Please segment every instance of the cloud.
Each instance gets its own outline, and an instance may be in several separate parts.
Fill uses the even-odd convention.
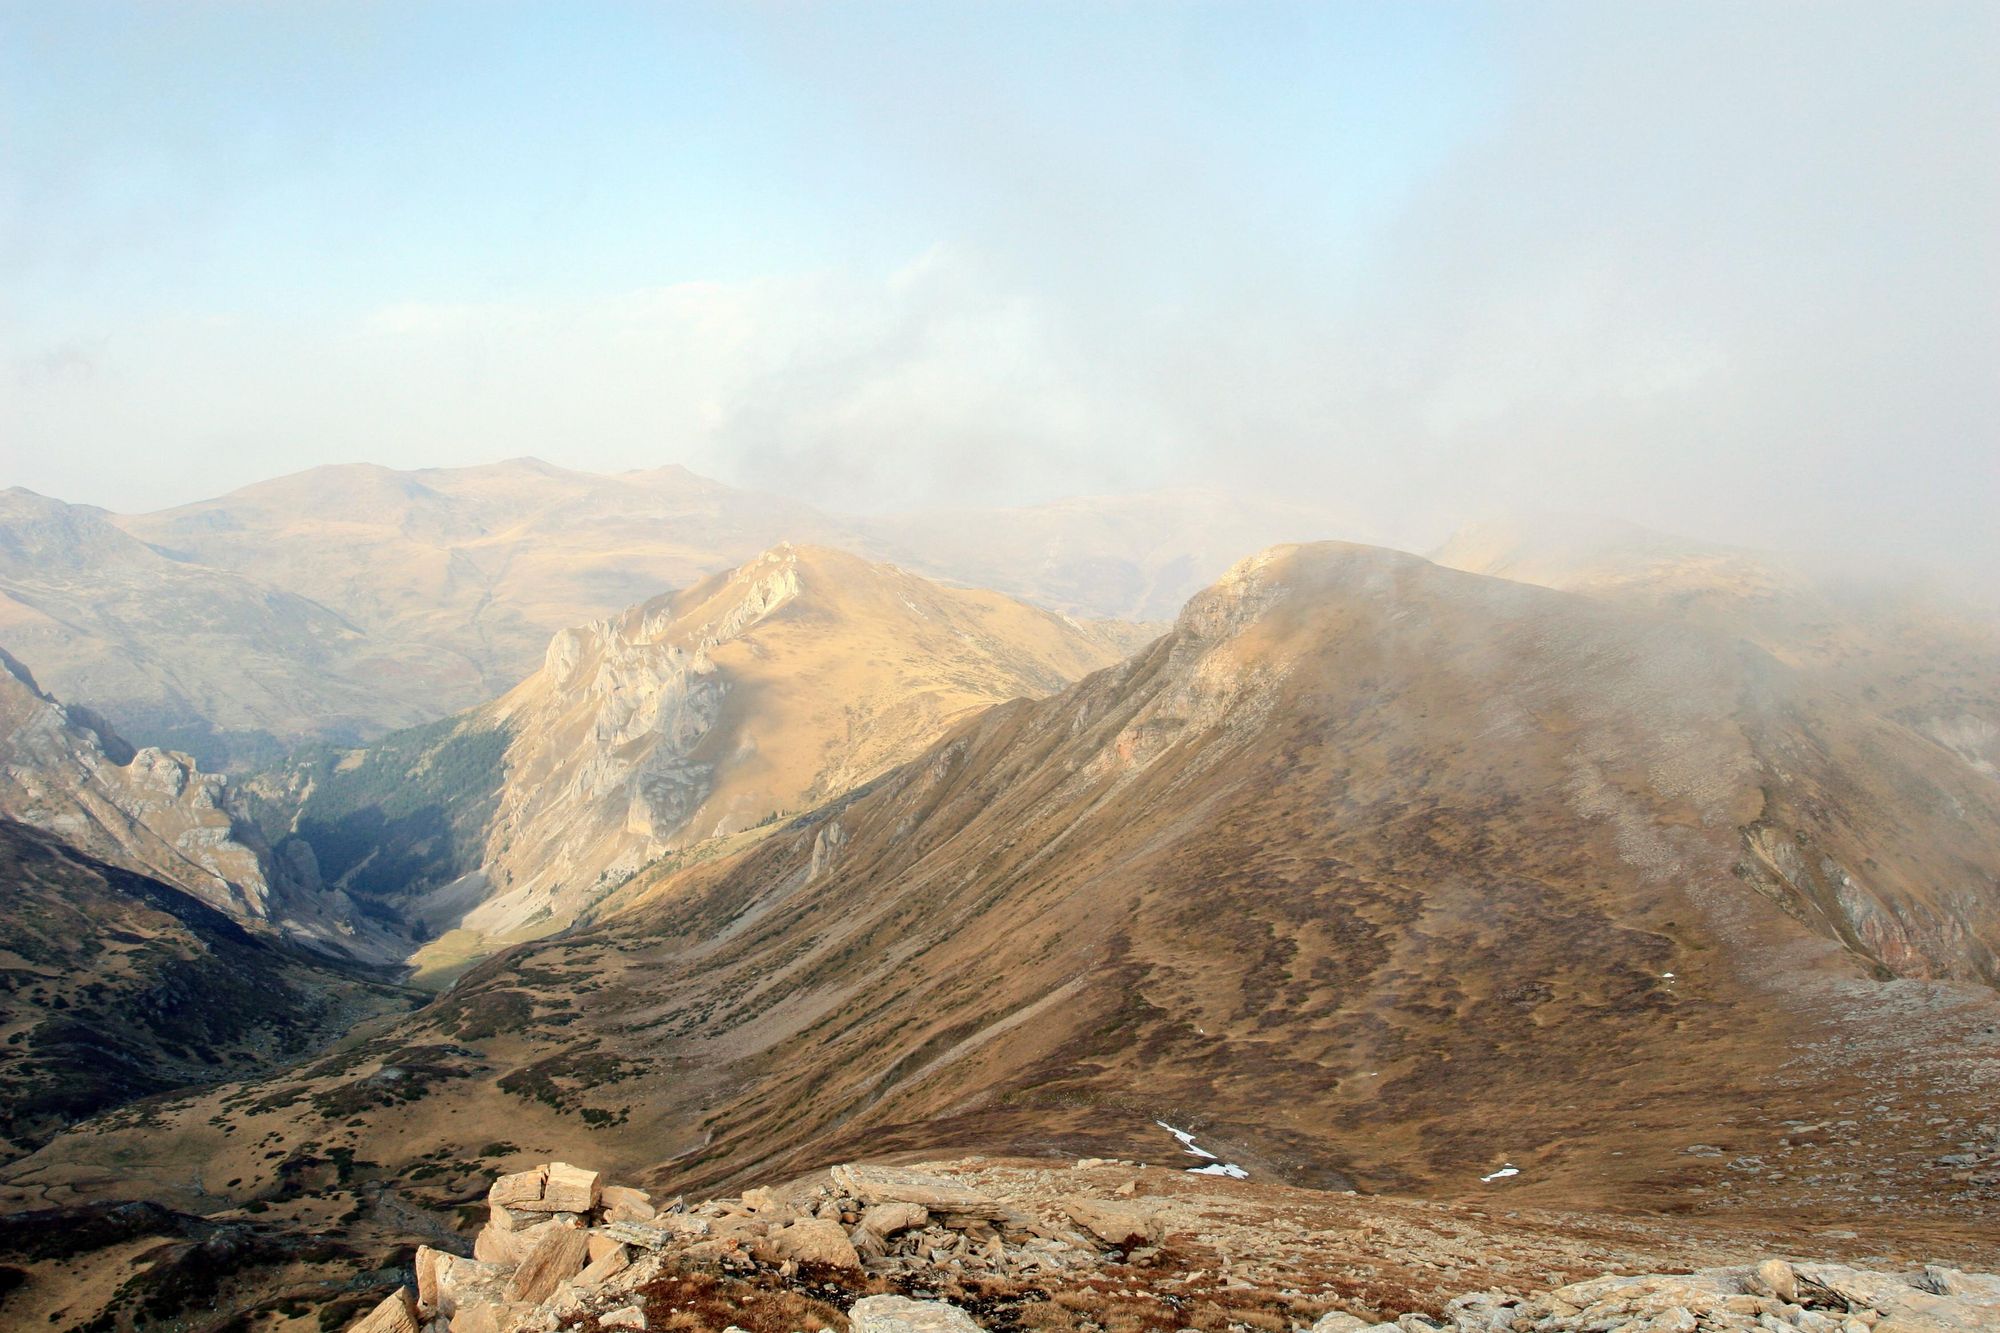
[[[775,258],[745,238],[748,277],[668,284],[551,282],[459,305],[385,291],[371,313],[144,316],[6,348],[17,367],[5,407],[29,483],[115,505],[161,503],[319,461],[455,464],[525,453],[597,469],[676,462],[837,507],[1010,502],[1211,478],[1370,513],[1390,538],[1420,548],[1467,516],[1535,508],[1593,511],[1727,541],[1862,549],[1991,569],[2000,559],[2000,284],[1993,237],[2000,234],[2000,10],[1984,3],[1883,6],[1678,3],[1399,9],[1364,23],[1281,6],[1061,17],[1065,46],[1046,41],[1055,11],[976,11],[956,17],[737,11],[775,82],[812,117],[791,127],[792,194],[837,201],[805,216],[828,229],[821,254]],[[69,339],[93,349],[91,387],[20,367]],[[928,251],[883,255],[888,234],[938,238]],[[105,469],[105,453],[144,447],[164,461]]]

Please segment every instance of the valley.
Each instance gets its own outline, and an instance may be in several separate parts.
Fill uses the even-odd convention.
[[[965,1155],[1152,1160],[1179,1127],[1244,1174],[1245,1200],[1296,1190],[1655,1217],[1747,1237],[1780,1224],[1852,1235],[1870,1255],[1959,1241],[1961,1262],[1993,1267],[2000,1193],[1999,794],[1976,721],[1996,716],[1991,631],[1929,609],[1927,638],[1829,592],[1707,553],[1631,574],[1497,578],[1370,546],[1273,547],[1192,598],[1164,637],[1096,627],[819,548],[789,546],[551,641],[542,668],[485,708],[360,749],[307,751],[245,784],[267,845],[389,928],[412,929],[414,979],[445,991],[416,1012],[375,1022],[286,1069],[171,1095],[76,1125],[0,1173],[6,1205],[87,1215],[127,1198],[284,1236],[339,1226],[349,1265],[389,1262],[411,1235],[462,1246],[467,1192],[527,1161],[590,1161],[657,1193],[744,1190],[837,1162]],[[326,1278],[286,1260],[243,1270],[238,1300],[270,1310]],[[1571,560],[1618,571],[1630,534]]]

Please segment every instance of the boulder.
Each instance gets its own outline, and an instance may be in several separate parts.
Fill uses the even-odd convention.
[[[980,1327],[964,1311],[949,1303],[940,1301],[923,1301],[895,1295],[877,1295],[863,1298],[854,1304],[848,1315],[851,1333],[982,1333]]]
[[[1764,1292],[1785,1303],[1797,1303],[1797,1277],[1791,1266],[1783,1260],[1771,1259],[1757,1264],[1753,1270],[1754,1286]]]
[[[920,1204],[905,1202],[890,1202],[867,1206],[861,1218],[860,1226],[877,1237],[886,1238],[902,1231],[927,1225],[930,1219],[929,1209]]]
[[[414,1257],[413,1266],[416,1279],[417,1301],[420,1310],[428,1312],[438,1312],[440,1295],[439,1274],[441,1262],[451,1257],[447,1253],[428,1246],[419,1246]]]
[[[599,1314],[596,1320],[601,1327],[612,1328],[627,1328],[641,1330],[648,1328],[646,1316],[638,1305],[633,1304]]]
[[[641,1222],[651,1220],[657,1214],[650,1195],[644,1191],[628,1187],[607,1185],[600,1190],[600,1203],[606,1221],[622,1221]]]
[[[630,1266],[629,1252],[623,1244],[615,1244],[600,1254],[593,1254],[586,1266],[573,1281],[580,1287],[589,1287],[598,1285],[622,1272]]]
[[[463,1309],[502,1301],[505,1284],[512,1274],[511,1267],[433,1251],[436,1256],[431,1265],[435,1296],[424,1296],[420,1284],[420,1303],[426,1312],[452,1318]],[[421,1285],[423,1274],[420,1266],[419,1275]]]
[[[1085,1230],[1110,1246],[1124,1246],[1130,1243],[1151,1244],[1164,1239],[1164,1224],[1156,1206],[1143,1202],[1113,1201],[1074,1197],[1063,1200],[1062,1206],[1069,1217]]]
[[[906,1169],[863,1164],[842,1164],[831,1169],[834,1188],[866,1205],[897,1202],[918,1204],[930,1209],[946,1211],[983,1211],[995,1206],[993,1200],[943,1176]]]
[[[533,1311],[533,1307],[500,1301],[468,1305],[452,1316],[449,1323],[450,1333],[514,1333]]]
[[[350,1333],[419,1333],[420,1321],[414,1293],[406,1286],[385,1299],[368,1314],[351,1326]]]
[[[555,1212],[586,1213],[597,1206],[602,1182],[601,1173],[554,1161],[546,1167],[540,1196],[533,1199],[501,1200],[509,1206],[525,1211],[551,1213]]]
[[[498,1177],[489,1190],[488,1201],[492,1206],[511,1206],[527,1202],[539,1201],[543,1196],[547,1175],[546,1167],[538,1167],[531,1170]]]
[[[506,1299],[526,1304],[539,1304],[554,1292],[558,1284],[580,1273],[588,1261],[588,1239],[583,1231],[566,1227],[552,1227],[538,1242],[521,1263],[505,1290]]]
[[[1378,1328],[1378,1324],[1348,1313],[1335,1311],[1322,1316],[1310,1329],[1308,1333],[1359,1333],[1363,1330]]]
[[[548,1215],[514,1208],[498,1204],[489,1204],[488,1224],[502,1231],[517,1231],[549,1221]]]
[[[744,1191],[741,1198],[744,1208],[753,1213],[767,1213],[779,1210],[780,1205],[776,1192],[768,1187],[760,1187]]]
[[[511,1231],[498,1229],[490,1222],[476,1235],[473,1257],[480,1262],[511,1266],[519,1265],[547,1235],[556,1230],[575,1231],[573,1222],[563,1219],[551,1219],[531,1227]]]
[[[760,1251],[767,1252],[778,1261],[792,1260],[801,1263],[815,1263],[848,1270],[857,1270],[862,1265],[856,1249],[839,1223],[824,1219],[804,1219],[773,1231],[759,1245]]]

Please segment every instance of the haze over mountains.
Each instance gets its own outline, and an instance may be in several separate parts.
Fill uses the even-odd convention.
[[[523,459],[488,466],[403,472],[366,465],[327,467],[246,487],[214,500],[151,514],[115,515],[13,490],[0,508],[0,636],[58,697],[92,700],[126,734],[189,751],[208,768],[255,768],[307,738],[350,743],[470,707],[508,690],[538,664],[550,635],[745,561],[780,541],[821,543],[896,562],[936,578],[1002,591],[1077,617],[1161,618],[1243,552],[1278,540],[1333,535],[1335,520],[1302,507],[1165,491],[982,514],[834,517],[781,497],[733,489],[672,466],[605,477]]]
[[[495,1162],[584,1159],[672,1189],[734,1186],[857,1155],[926,1151],[1130,1153],[1155,1121],[1189,1126],[1258,1181],[1444,1196],[1484,1191],[1503,1164],[1523,1201],[1796,1216],[1982,1228],[2000,1176],[1937,1177],[1936,1159],[1986,1138],[2000,1070],[2000,636],[1991,620],[1909,587],[1858,589],[1767,556],[1586,520],[1471,526],[1429,559],[1340,541],[1276,546],[1238,562],[1167,625],[1079,617],[818,544],[783,539],[715,573],[701,562],[771,518],[750,498],[673,473],[620,481],[514,464],[427,479],[369,470],[350,519],[304,520],[305,484],[152,523],[136,564],[294,581],[354,633],[498,673],[541,618],[647,568],[682,581],[550,632],[513,685],[458,712],[361,741],[313,739],[253,774],[211,775],[186,758],[124,744],[90,699],[72,709],[9,664],[0,810],[154,880],[139,898],[185,923],[119,931],[269,960],[300,1053],[340,1015],[374,1016],[324,1055],[283,1061],[229,1003],[202,1010],[216,1059],[166,1059],[179,1091],[78,1123],[37,1112],[0,1197],[86,1211],[137,1195],[193,1216],[250,1207],[273,1238],[340,1228],[361,1255],[383,1256]],[[993,573],[1139,608],[1218,550],[1238,512],[1181,525],[1190,497],[1161,496],[933,526],[914,537]],[[115,874],[24,830],[16,861],[114,916]],[[151,1288],[132,1251],[99,1251],[126,1296],[77,1297],[82,1315]],[[59,969],[85,990],[118,977],[117,950],[91,943]],[[172,905],[173,884],[234,917],[232,943],[188,944],[222,922]],[[283,1262],[248,1266],[244,1302],[286,1300]],[[380,967],[442,994],[413,1014]],[[601,543],[566,505],[613,510]],[[535,477],[562,501],[522,516]],[[653,524],[663,493],[692,517]],[[8,911],[52,912],[45,889]]]

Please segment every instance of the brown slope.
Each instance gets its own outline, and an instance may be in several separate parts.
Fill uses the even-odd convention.
[[[191,1156],[250,1193],[275,1187],[265,1142],[349,1146],[400,1180],[426,1155],[503,1135],[524,1151],[651,1173],[672,1186],[776,1175],[844,1156],[943,1146],[1171,1154],[1156,1118],[1184,1125],[1262,1179],[1674,1210],[1779,1209],[1880,1234],[1949,1216],[1991,1230],[1992,1176],[1937,1165],[1965,1143],[1992,1140],[2000,1010],[1982,985],[1870,978],[1880,963],[1757,891],[1745,840],[1789,807],[1840,820],[1842,750],[1824,771],[1805,742],[1818,734],[1867,756],[1874,792],[1949,793],[1985,841],[1963,845],[1989,871],[1995,816],[1980,787],[1832,717],[1765,652],[1672,622],[1363,547],[1274,551],[1195,599],[1168,639],[1052,699],[993,708],[919,759],[729,859],[659,879],[615,921],[491,960],[395,1035],[275,1082],[227,1089],[173,1108],[142,1143],[128,1129],[67,1136],[35,1158],[35,1179],[56,1196],[92,1198],[91,1163],[116,1152],[132,1177],[171,1196]],[[423,1097],[375,1106],[364,1095],[399,1050],[447,1051]],[[1872,849],[1879,868],[1917,844],[1936,817],[1912,797],[1891,812],[1910,838]],[[1991,941],[1991,879],[1967,885],[1966,937]],[[1979,957],[1969,948],[1938,956],[1969,974]],[[1490,1185],[1478,1179],[1510,1160],[1521,1173]]]
[[[463,669],[432,654],[373,641],[325,607],[257,578],[254,564],[242,574],[170,557],[119,529],[106,513],[14,488],[0,492],[0,645],[34,665],[54,693],[99,708],[128,736],[198,754],[208,768],[267,761],[302,734],[343,736],[427,717],[419,701]]]
[[[405,1010],[411,996],[379,975],[341,967],[241,925],[170,885],[93,859],[36,830],[0,817],[0,1034],[9,1056],[0,1066],[0,1160],[12,1159],[78,1120],[169,1089],[245,1076],[302,1058],[363,1019]]]
[[[743,565],[552,637],[540,668],[497,701],[451,721],[385,738],[365,751],[315,754],[257,786],[277,804],[296,801],[292,825],[331,880],[440,936],[414,955],[428,981],[506,944],[559,931],[660,857],[714,854],[718,841],[754,834],[911,758],[970,713],[1016,696],[1049,694],[1120,656],[1116,642],[1098,630],[992,592],[951,588],[831,549],[785,544]],[[467,762],[470,749],[489,755],[487,763]]]
[[[362,464],[323,467],[247,486],[221,497],[151,514],[117,516],[114,522],[146,541],[220,569],[243,571],[332,608],[377,639],[440,654],[467,667],[464,679],[440,683],[429,702],[432,717],[475,705],[507,689],[534,668],[551,634],[743,560],[780,540],[826,539],[842,529],[804,505],[729,487],[675,467],[600,476],[524,458],[475,467],[400,470]]]

